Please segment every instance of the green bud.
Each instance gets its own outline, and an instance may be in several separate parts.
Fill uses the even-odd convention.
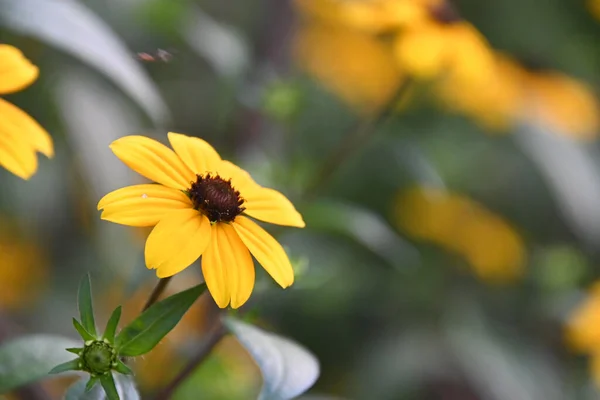
[[[93,375],[101,375],[110,371],[117,360],[117,353],[113,346],[103,340],[87,341],[81,354],[82,368],[83,370],[88,372]]]

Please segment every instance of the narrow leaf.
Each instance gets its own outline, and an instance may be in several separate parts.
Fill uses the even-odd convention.
[[[232,318],[226,318],[225,323],[226,327],[232,332],[255,360],[263,376],[264,381],[259,400],[285,400],[294,398],[305,392],[314,384],[320,373],[320,369],[318,361],[314,355],[298,344],[290,340],[262,330],[253,326]]]
[[[84,348],[68,348],[64,350],[74,354],[79,355],[82,353],[83,349]]]
[[[85,386],[85,392],[90,392],[99,380],[100,379],[96,376],[91,376]]]
[[[73,325],[84,341],[93,340],[97,339],[89,333],[82,325],[81,323],[74,318],[73,319]]]
[[[97,336],[94,317],[92,298],[91,291],[91,283],[90,276],[88,273],[82,280],[79,286],[78,295],[78,308],[80,315],[81,322],[86,331],[93,335],[93,336]]]
[[[155,304],[142,313],[142,314],[123,329],[116,338],[116,345],[120,356],[138,356],[146,353],[156,346],[168,332],[172,330],[195,301],[206,289],[206,284],[201,284],[194,287],[169,297]]]
[[[116,330],[120,319],[122,307],[118,306],[113,312],[107,323],[105,331],[103,335],[103,338],[107,339],[110,343],[114,343]]]
[[[51,335],[43,335],[29,335],[6,341],[0,345],[0,393],[5,393],[15,388],[43,378],[47,376],[49,370],[58,364],[68,361],[73,356],[66,352],[64,348],[74,347],[81,343],[79,341],[64,337]]]
[[[93,380],[81,379],[68,388],[64,398],[64,400],[106,400],[107,398],[104,387],[94,384],[100,381],[100,377],[96,377],[93,385],[89,382]],[[117,374],[113,377],[119,397],[125,400],[140,400],[140,396],[131,377]],[[88,390],[86,392],[86,386],[90,386]]]
[[[80,370],[80,361],[78,358],[63,363],[56,366],[49,371],[48,374],[55,374],[67,371],[73,371]]]
[[[120,360],[118,360],[117,363],[116,367],[114,369],[118,372],[125,375],[133,375],[133,371],[124,363]]]
[[[101,384],[107,396],[108,400],[120,400],[120,398],[116,386],[112,373],[106,373],[101,376],[100,379]]]
[[[134,59],[124,43],[106,23],[81,2],[73,0],[0,0],[0,24],[27,36],[35,37],[53,46],[70,54],[103,73],[134,99],[157,124],[169,116],[167,109],[156,87],[142,67]]]

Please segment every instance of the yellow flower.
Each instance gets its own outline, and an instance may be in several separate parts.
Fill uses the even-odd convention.
[[[445,0],[316,0],[296,0],[295,3],[300,12],[311,18],[320,20],[324,22],[338,24],[371,33],[379,33],[392,31],[407,26],[419,23],[429,18],[430,9],[441,5]]]
[[[397,67],[392,54],[390,46],[365,33],[339,26],[320,24],[309,24],[302,27],[297,33],[295,40],[295,55],[302,68],[317,79],[329,90],[335,94],[352,107],[367,115],[378,111],[392,99],[404,79],[403,75]]]
[[[204,140],[170,132],[167,136],[174,151],[152,139],[140,136],[127,136],[112,142],[111,148],[117,157],[135,171],[158,184],[145,184],[126,187],[110,193],[100,200],[98,209],[103,210],[101,218],[113,222],[136,227],[155,226],[146,241],[145,252],[146,265],[150,269],[156,269],[158,278],[173,276],[188,267],[202,255],[202,271],[209,290],[218,306],[238,308],[246,302],[253,290],[255,275],[251,253],[279,285],[286,288],[294,282],[294,273],[288,257],[280,244],[248,216],[270,223],[304,228],[305,223],[290,201],[278,191],[260,186],[244,170],[225,160]]]
[[[505,283],[515,280],[522,275],[525,262],[524,244],[520,236],[508,222],[466,197],[436,189],[417,187],[400,194],[397,205],[397,215],[400,227],[413,237],[430,241],[464,257],[469,263],[474,273],[479,277],[491,283]]]
[[[589,289],[587,298],[572,312],[566,326],[565,336],[568,344],[575,351],[583,353],[595,353],[600,354],[600,282],[597,282]]]
[[[436,21],[420,24],[405,30],[397,36],[394,49],[395,56],[400,68],[408,74],[418,79],[430,80],[445,75],[450,75],[461,82],[481,81],[482,77],[488,74],[493,65],[493,59],[488,43],[475,27],[465,21],[460,20],[441,23]]]
[[[51,138],[45,130],[33,119],[21,109],[0,98],[0,165],[16,175],[24,179],[28,179],[37,171],[37,161],[36,152],[40,152],[49,157],[53,156],[53,146]],[[0,95],[8,94],[22,90],[36,80],[38,75],[38,68],[30,63],[17,48],[0,43]]]
[[[600,0],[587,0],[587,7],[590,12],[595,18],[600,19]]]
[[[549,71],[541,72],[528,72],[525,78],[522,110],[524,114],[519,116],[523,119],[528,119],[543,125],[547,125],[558,132],[577,139],[591,139],[596,137],[600,128],[599,102],[591,91],[581,82],[561,73]]]

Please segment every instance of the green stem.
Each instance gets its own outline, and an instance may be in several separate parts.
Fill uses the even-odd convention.
[[[142,310],[142,312],[146,311],[149,307],[153,305],[160,297],[166,288],[168,284],[172,277],[166,277],[168,278],[164,278],[160,279],[152,292]]]
[[[196,369],[209,356],[213,349],[227,333],[219,318],[215,325],[202,344],[196,354],[180,372],[155,398],[155,400],[165,400],[170,399],[176,390]]]
[[[364,147],[365,143],[370,139],[377,130],[376,128],[381,124],[387,121],[393,114],[400,101],[402,100],[412,85],[412,81],[408,77],[400,86],[394,96],[372,117],[366,120],[360,122],[347,134],[345,134],[339,143],[325,160],[318,172],[314,181],[308,187],[306,191],[305,198],[308,200],[312,199],[317,192],[328,183],[339,168],[344,163],[359,150]]]

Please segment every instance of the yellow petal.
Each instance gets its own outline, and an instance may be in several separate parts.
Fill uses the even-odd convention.
[[[245,211],[246,214],[252,217],[266,222],[283,225],[298,227],[304,227],[305,225],[301,215],[296,210],[292,203],[281,193],[272,189],[260,187],[243,194]]]
[[[238,216],[232,224],[238,234],[243,242],[257,260],[279,285],[285,288],[291,285],[294,280],[294,272],[288,257],[280,244],[268,233],[253,221],[243,216]]]
[[[250,296],[254,286],[255,276],[254,265],[249,251],[231,225],[222,223],[212,224],[211,242],[202,258],[202,269],[207,286],[217,305],[223,309],[231,302],[231,308],[237,308],[244,304]]]
[[[147,178],[151,180],[169,187],[182,190],[189,188],[191,182],[196,180],[195,175],[171,149],[152,139],[141,136],[126,136],[113,142],[110,146],[117,157],[132,169]]]
[[[248,172],[239,167],[231,162],[226,160],[222,160],[218,165],[216,171],[223,179],[232,179],[232,186],[243,194],[243,192],[249,190],[253,190],[257,185]]]
[[[446,66],[446,58],[449,44],[446,37],[447,33],[443,29],[436,27],[426,27],[421,29],[410,30],[398,36],[394,48],[396,59],[400,67],[408,73],[418,78],[425,79],[430,79],[434,78],[443,71]]]
[[[198,259],[208,246],[211,236],[210,222],[207,218],[194,209],[174,210],[165,215],[154,228],[148,237],[145,248],[145,254],[146,264],[149,269],[157,269],[157,277],[162,278],[172,276],[186,268]]]
[[[186,136],[186,135],[169,132],[168,135],[169,141],[175,152],[188,167],[192,171],[196,174],[201,174],[212,171],[215,169],[221,160],[220,156],[212,146],[205,141],[199,138]]]
[[[17,135],[12,124],[8,121],[0,119],[0,165],[19,177],[23,179],[28,179],[37,171],[37,159],[35,151],[23,136]]]
[[[37,79],[39,72],[38,68],[27,60],[19,49],[9,45],[0,44],[0,93],[5,94],[15,92],[23,89],[31,84]]]
[[[192,204],[188,197],[182,192],[178,190],[155,184],[142,184],[123,188],[113,191],[102,198],[98,204],[98,209],[104,209],[101,218],[105,220],[125,225],[141,227],[156,225],[164,215],[170,211],[178,209],[192,209]]]
[[[25,112],[19,108],[8,102],[0,99],[0,119],[8,122],[7,127],[14,131],[15,135],[21,136],[36,150],[42,153],[48,157],[52,157],[54,154],[53,144],[50,136],[38,123]]]

